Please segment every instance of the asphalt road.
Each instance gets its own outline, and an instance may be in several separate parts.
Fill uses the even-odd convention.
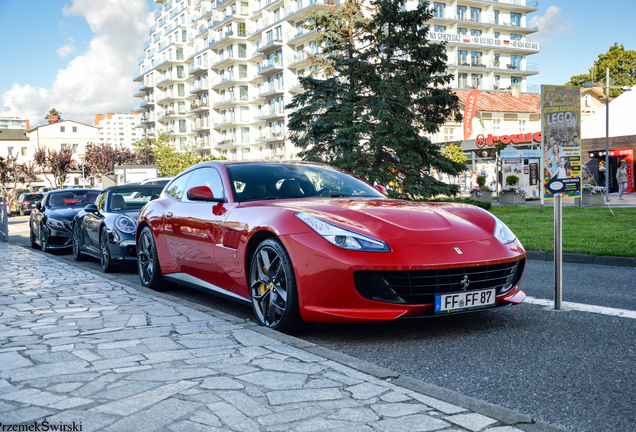
[[[383,366],[412,377],[530,415],[546,422],[576,431],[636,431],[636,313],[631,312],[631,318],[607,315],[617,309],[636,311],[636,269],[574,264],[563,264],[564,302],[605,307],[591,312],[577,311],[568,305],[561,311],[555,311],[553,307],[527,303],[506,309],[431,319],[407,320],[384,324],[317,326],[302,334],[302,338],[328,348]],[[549,262],[528,261],[521,288],[532,298],[553,300],[553,264]],[[253,319],[250,308],[192,290],[179,288],[168,293],[247,319]],[[10,241],[27,245],[26,218],[13,217],[10,221]],[[120,272],[118,277],[137,283],[138,279],[135,267]],[[100,269],[97,259],[81,264],[96,271]],[[70,252],[59,256],[72,261]]]

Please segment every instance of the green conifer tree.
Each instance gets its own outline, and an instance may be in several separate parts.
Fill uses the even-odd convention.
[[[442,124],[451,119],[460,121],[459,100],[447,87],[453,77],[446,74],[446,57],[444,45],[428,43],[428,27],[424,24],[432,15],[424,2],[414,10],[406,10],[404,0],[371,0],[370,4],[357,0],[346,0],[343,4],[334,6],[327,12],[310,16],[308,28],[318,30],[318,44],[323,47],[322,53],[310,57],[318,70],[313,75],[298,79],[306,91],[295,96],[288,107],[295,110],[289,120],[290,139],[299,148],[304,159],[329,163],[349,171],[372,183],[392,186],[391,196],[409,199],[439,195],[455,195],[459,186],[446,184],[421,174],[424,167],[434,167],[440,172],[455,176],[466,167],[442,155],[438,145],[432,143],[424,134],[435,134]]]

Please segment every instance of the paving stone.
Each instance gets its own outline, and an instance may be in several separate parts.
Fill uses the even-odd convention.
[[[111,359],[93,361],[92,365],[95,370],[102,370],[109,369],[126,367],[138,365],[138,362],[145,360],[145,357],[138,355],[133,355],[135,356],[130,356]]]
[[[415,415],[397,418],[386,418],[369,424],[370,426],[385,432],[392,432],[396,431],[405,432],[418,432],[435,431],[444,429],[450,426],[448,422],[422,414]]]
[[[182,421],[168,426],[168,430],[175,432],[208,432],[223,431],[223,429],[212,427],[212,428],[208,425],[201,424],[189,421]]]
[[[0,354],[0,371],[15,369],[33,365],[33,362],[25,358],[20,354],[16,352],[8,352]],[[4,334],[1,335],[4,336]]]
[[[31,388],[24,389],[0,395],[0,399],[39,406],[46,406],[62,400],[67,399],[67,396],[61,396]]]
[[[192,358],[194,356],[187,350],[173,350],[171,351],[151,352],[143,355],[149,360],[144,360],[141,364],[150,364],[159,362],[163,362],[179,360],[188,359]]]
[[[310,418],[324,413],[324,410],[314,407],[301,407],[296,409],[284,412],[279,412],[259,417],[256,419],[262,426],[270,426],[280,424],[286,424]]]
[[[68,398],[58,402],[48,405],[49,408],[60,410],[65,410],[93,403],[93,400],[81,398]]]
[[[236,391],[217,391],[216,394],[249,417],[271,414],[273,412],[244,393]]]
[[[193,414],[190,418],[191,421],[199,423],[206,425],[220,428],[222,425],[218,417],[211,413],[206,410],[199,410]]]
[[[222,390],[237,389],[243,389],[244,387],[242,384],[232,379],[225,377],[214,377],[205,379],[200,385],[201,388],[206,389],[218,389]]]
[[[177,419],[188,415],[199,408],[201,404],[194,402],[186,401],[178,399],[173,399],[169,400],[165,400],[134,416],[130,416],[116,422],[104,429],[107,431],[119,432],[124,431],[135,431],[140,430],[140,426],[145,431],[154,431],[172,423]]]
[[[117,348],[123,348],[132,347],[137,345],[141,343],[141,341],[139,340],[129,340],[125,341],[122,341],[102,343],[98,344],[97,347],[98,350],[109,350]]]
[[[426,406],[422,404],[416,403],[388,403],[386,404],[375,404],[370,406],[376,413],[382,417],[398,417],[416,414],[431,409]]]
[[[290,403],[294,403],[312,401],[319,401],[339,399],[343,398],[343,395],[339,389],[313,389],[309,390],[298,390],[274,391],[267,394],[270,405],[278,405]]]
[[[391,403],[409,401],[407,400],[412,400],[412,398],[403,393],[394,391],[392,391],[388,393],[381,396],[380,397],[381,400]]]
[[[38,363],[54,363],[77,360],[77,358],[71,354],[67,352],[58,352],[50,353],[44,352],[46,353],[37,353],[29,356],[32,360]]]
[[[499,427],[489,428],[483,431],[486,432],[519,432],[519,428],[514,427],[510,426],[501,426]]]
[[[307,374],[300,374],[277,372],[272,372],[262,371],[253,373],[237,376],[238,379],[272,390],[295,389],[301,389],[307,378]]]
[[[348,427],[352,426],[351,423],[345,421],[335,420],[322,419],[318,418],[319,419],[312,419],[302,422],[294,428],[295,430],[301,432],[308,432],[324,430],[332,431],[341,430]]]
[[[251,363],[264,369],[294,373],[300,373],[310,375],[316,374],[322,372],[326,367],[316,363],[307,363],[303,362],[287,361],[264,359],[255,359]]]
[[[89,364],[85,361],[78,360],[59,363],[52,363],[32,366],[12,371],[0,371],[0,377],[10,377],[12,382],[28,380],[58,375],[71,374],[86,368]]]
[[[210,404],[206,406],[226,424],[235,431],[244,432],[252,432],[259,429],[258,424],[253,420],[244,415],[244,414],[234,407],[226,402],[219,402]]]
[[[54,412],[50,410],[37,407],[27,407],[7,412],[2,414],[2,424],[17,424],[29,422],[49,417]]]
[[[137,395],[115,401],[102,406],[93,408],[92,410],[105,413],[126,416],[141,410],[159,402],[179,392],[196,385],[196,382],[187,381],[183,381],[178,383],[165,385],[156,389],[144,392]],[[175,402],[175,399],[170,400]]]
[[[68,393],[84,385],[84,383],[80,382],[72,382],[68,383],[56,384],[47,388],[48,391],[51,391],[59,393]]]
[[[348,387],[344,389],[349,392],[350,392],[355,399],[361,399],[365,400],[386,393],[389,389],[381,386],[370,383],[362,383],[354,386]]]
[[[3,413],[16,409],[16,407],[7,403],[3,402],[0,402],[0,413]]]
[[[310,388],[320,388],[339,387],[343,384],[340,383],[332,380],[326,379],[313,379],[309,381],[302,387],[307,389]]]
[[[156,337],[152,338],[146,338],[141,340],[141,342],[153,351],[160,352],[165,351],[177,350],[183,347],[166,337]]]
[[[128,320],[125,325],[127,327],[134,327],[143,326],[147,325],[147,322],[145,314],[136,314],[131,316]]]
[[[161,384],[150,382],[124,382],[121,386],[114,388],[110,388],[105,391],[102,391],[97,395],[100,399],[117,400],[130,397],[147,391],[158,387]]]
[[[444,419],[457,425],[467,429],[474,432],[477,432],[490,425],[497,423],[497,420],[493,419],[477,413],[472,413],[468,414],[461,414],[450,416],[444,417]]]
[[[305,362],[318,362],[326,360],[325,358],[321,357],[300,349],[293,347],[289,345],[281,344],[269,346],[264,346],[264,348],[289,356],[293,357]]]
[[[323,377],[335,380],[336,381],[341,382],[348,385],[354,385],[363,382],[362,380],[355,378],[353,378],[343,374],[331,371],[324,371],[326,372],[322,374]]]
[[[437,399],[414,392],[411,392],[406,394],[421,402],[433,408],[446,414],[455,414],[467,411],[466,409],[452,404],[447,403]]]
[[[269,337],[263,335],[254,331],[245,329],[241,329],[232,331],[232,335],[241,345],[248,346],[270,346],[282,343],[281,342]]]
[[[367,408],[344,408],[346,409],[341,409],[327,417],[328,419],[337,420],[342,420],[351,422],[366,423],[378,420],[379,418],[371,409]]]

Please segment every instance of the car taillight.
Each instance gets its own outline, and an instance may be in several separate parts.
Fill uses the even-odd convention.
[[[26,201],[24,201],[20,204],[24,205],[28,205],[30,203]]]

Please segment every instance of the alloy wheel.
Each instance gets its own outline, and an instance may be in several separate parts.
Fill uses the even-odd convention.
[[[143,284],[148,285],[151,283],[154,270],[153,253],[153,243],[149,237],[150,234],[146,231],[145,231],[140,234],[138,249],[138,262],[139,274]]]
[[[276,327],[281,320],[287,306],[287,299],[288,293],[285,267],[278,252],[273,248],[269,246],[264,246],[258,250],[256,256],[253,261],[250,276],[250,290],[255,312],[259,321],[269,327]]]

